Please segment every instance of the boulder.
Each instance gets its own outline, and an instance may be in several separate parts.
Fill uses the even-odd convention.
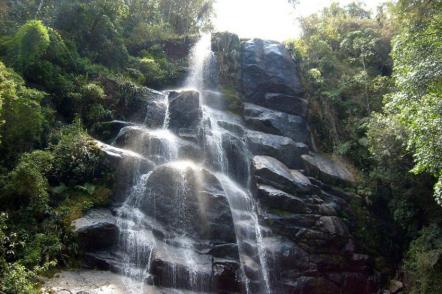
[[[136,152],[153,161],[159,164],[179,158],[183,158],[192,159],[198,161],[202,159],[202,152],[199,146],[196,144],[180,138],[166,129],[152,130],[139,126],[130,126],[122,129],[119,135],[115,140],[115,145],[122,148]]]
[[[146,196],[141,200],[140,207],[145,214],[152,217],[161,223],[165,228],[178,234],[187,234],[199,239],[210,240],[214,242],[234,242],[235,236],[233,222],[229,205],[224,192],[222,186],[214,175],[208,171],[199,167],[195,166],[189,162],[177,162],[157,167],[148,178],[146,182]]]
[[[288,167],[276,159],[268,156],[254,156],[252,165],[254,170],[254,174],[256,179],[258,183],[266,185],[272,186],[285,192],[297,194],[299,192],[308,191],[311,187],[306,186],[304,182],[300,181],[292,175]]]
[[[116,110],[117,111],[116,116],[120,119],[127,121],[144,124],[152,128],[160,127],[163,123],[167,107],[167,98],[165,94],[146,87],[138,87],[131,84],[124,84],[119,86],[120,88],[120,98]]]
[[[103,141],[107,143],[111,143],[117,136],[119,134],[120,130],[126,127],[135,125],[134,123],[116,120],[113,120],[113,121],[98,123],[93,126],[92,133],[93,137],[99,140]]]
[[[305,99],[295,96],[278,93],[266,93],[263,102],[261,105],[271,109],[295,115],[298,115],[302,117],[306,117],[308,109],[308,103]]]
[[[250,171],[249,166],[250,168],[249,156],[246,144],[241,139],[236,136],[227,132],[223,134],[222,141],[222,145],[226,159],[227,163],[227,174],[236,181],[241,184],[246,185],[249,178]]]
[[[301,84],[296,65],[292,57],[286,48],[282,44],[277,42],[257,39],[253,39],[242,43],[241,66],[241,81],[242,89],[247,101],[260,104],[259,102],[264,100],[266,93],[279,93],[296,96],[303,94],[303,88]]]
[[[303,143],[297,143],[291,139],[286,137],[248,130],[246,134],[247,141],[249,149],[254,155],[265,155],[273,157],[282,162],[290,168],[298,168],[302,167],[301,155],[309,152],[309,149],[307,145]]]
[[[89,211],[86,215],[79,219],[73,221],[74,233],[77,233],[79,244],[81,249],[87,251],[95,251],[108,249],[118,243],[119,230],[116,224],[116,220],[109,209],[95,209]]]
[[[242,280],[240,264],[237,260],[231,260],[227,259],[215,258],[213,262],[212,269],[213,273],[213,284],[215,289],[220,293],[240,293],[241,291],[243,281]]]
[[[202,99],[205,105],[218,110],[226,110],[226,103],[223,95],[221,92],[209,90],[206,90],[202,92]]]
[[[250,128],[267,133],[278,135],[290,138],[296,142],[300,142],[306,144],[309,142],[309,133],[306,122],[302,117],[281,112],[276,111],[250,103],[244,103],[244,119],[246,123]]]
[[[183,248],[169,245],[165,243],[161,243],[156,246],[152,253],[150,265],[150,271],[153,277],[153,284],[163,287],[171,287],[181,289],[188,289],[196,291],[206,292],[210,290],[212,279],[212,261],[210,256],[198,253],[190,248]]]
[[[178,92],[169,92],[169,127],[174,130],[185,129],[193,129],[197,128],[202,118],[202,110],[200,104],[200,99],[198,91],[188,90]]]
[[[128,194],[128,190],[135,184],[136,175],[144,174],[154,169],[155,163],[139,154],[135,152],[119,148],[96,141],[97,146],[101,151],[102,159],[102,164],[110,170],[114,172],[114,177],[116,180],[113,190],[113,195],[112,204],[115,205],[121,204],[125,199]]]
[[[271,186],[265,185],[258,185],[257,190],[257,196],[260,203],[268,208],[286,211],[294,213],[308,213],[308,208],[303,199],[297,197],[277,189]]]
[[[332,185],[334,184],[351,185],[356,183],[356,178],[354,174],[348,169],[344,163],[336,159],[331,159],[319,154],[315,153],[301,155],[305,166],[307,171],[310,175],[315,176],[327,183]]]

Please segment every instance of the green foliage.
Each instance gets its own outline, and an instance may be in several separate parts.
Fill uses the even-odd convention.
[[[413,1],[403,0],[398,2],[396,9],[397,21],[401,23],[399,34],[395,37],[392,55],[395,64],[394,73],[397,91],[387,96],[384,111],[389,120],[394,120],[400,123],[407,136],[406,141],[408,151],[412,153],[416,164],[413,170],[414,173],[428,173],[433,175],[441,181],[442,177],[442,129],[442,61],[442,8],[442,4],[438,1]],[[435,186],[435,197],[437,202],[442,205],[442,198],[438,197],[440,184]]]
[[[35,273],[29,270],[24,266],[18,263],[10,264],[5,271],[2,284],[0,286],[1,291],[7,294],[37,294],[36,286],[37,286]]]
[[[367,169],[370,163],[365,134],[367,117],[374,110],[380,111],[382,107],[382,96],[390,90],[391,86],[389,75],[391,71],[391,61],[389,57],[390,47],[390,32],[381,24],[377,20],[370,18],[370,14],[357,4],[352,4],[343,8],[335,3],[320,13],[302,19],[303,37],[287,44],[295,57],[299,62],[307,94],[311,107],[310,115],[313,131],[323,151],[338,153],[351,159],[359,168]]]
[[[56,145],[53,145],[51,149],[54,157],[54,173],[61,182],[71,185],[75,185],[79,183],[87,182],[98,174],[97,167],[100,162],[100,153],[95,143],[86,133],[78,120],[75,123],[60,130],[57,136],[59,137]]]
[[[0,127],[0,135],[2,138],[2,143],[0,149],[3,155],[1,159],[6,166],[13,166],[17,158],[21,153],[29,151],[41,143],[45,118],[40,105],[40,102],[43,97],[43,93],[39,91],[25,87],[22,79],[12,71],[8,69],[0,62],[0,96],[3,101],[3,108],[0,114],[0,119],[3,123]]]
[[[31,20],[21,27],[12,39],[7,43],[7,55],[9,60],[17,70],[22,72],[26,70],[27,67],[38,61],[40,57],[44,54],[50,43],[49,33],[47,28],[40,20]]]
[[[410,281],[410,293],[429,294],[435,294],[440,292],[440,285],[442,285],[442,231],[440,227],[436,225],[432,225],[421,230],[419,237],[411,243],[405,261],[405,267],[408,272]]]
[[[49,199],[48,190],[49,184],[46,177],[52,168],[53,157],[48,151],[35,151],[32,153],[23,155],[18,164],[9,175],[9,180],[6,185],[6,196],[8,201],[9,205],[13,204],[17,207],[28,207],[33,213],[40,214],[44,213],[46,211]]]

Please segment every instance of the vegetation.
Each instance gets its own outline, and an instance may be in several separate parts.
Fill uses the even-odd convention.
[[[193,0],[76,0],[44,1],[0,1],[0,293],[38,293],[39,276],[46,274],[55,268],[69,266],[79,252],[69,224],[88,209],[105,205],[111,196],[113,176],[102,163],[100,150],[88,134],[119,115],[127,101],[127,96],[141,85],[159,89],[176,84],[185,72],[185,54],[175,54],[172,49],[178,46],[186,52],[200,30],[210,30],[213,1]],[[355,232],[363,248],[376,258],[376,266],[386,281],[401,272],[408,291],[412,293],[438,293],[442,279],[442,1],[400,0],[395,4],[383,5],[374,16],[357,2],[344,7],[334,4],[318,13],[301,20],[303,36],[286,44],[298,61],[310,106],[310,121],[317,145],[322,151],[346,157],[362,172],[362,180],[352,192],[361,196],[354,199],[352,206],[357,218]],[[239,112],[241,105],[239,94],[228,82],[221,90],[229,101],[230,111]],[[232,46],[240,47],[240,40],[236,37]],[[289,0],[296,8],[296,0]]]
[[[71,228],[71,222],[80,217],[88,209],[108,204],[113,185],[113,175],[103,163],[102,154],[87,132],[103,122],[112,120],[117,115],[121,87],[142,85],[159,88],[176,83],[184,72],[185,56],[168,55],[167,47],[180,42],[189,46],[194,35],[201,29],[210,29],[211,1],[193,0],[186,1],[162,0],[109,1],[105,0],[43,1],[24,0],[20,1],[2,1],[0,5],[0,292],[10,294],[38,293],[39,277],[58,267],[65,267],[75,263],[75,256],[79,253]]]
[[[404,279],[409,293],[438,293],[441,284],[440,259],[442,223],[441,208],[442,120],[441,104],[442,98],[441,78],[442,42],[441,1],[421,1],[401,0],[397,3],[381,6],[374,17],[359,4],[351,4],[345,7],[333,4],[320,13],[302,19],[303,36],[287,44],[299,62],[310,105],[310,119],[320,150],[348,157],[364,174],[363,180],[354,192],[364,197],[361,202],[355,199],[353,208],[358,220],[356,231],[363,247],[375,257],[377,269],[385,274],[386,278],[392,278],[399,267],[406,274]]]

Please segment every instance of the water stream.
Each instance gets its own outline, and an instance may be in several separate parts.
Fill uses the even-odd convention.
[[[240,261],[244,291],[248,293],[271,293],[266,257],[262,245],[263,237],[256,212],[256,206],[250,190],[250,156],[242,136],[221,126],[226,123],[240,125],[240,120],[223,111],[216,110],[207,105],[205,93],[215,93],[213,77],[214,54],[211,50],[211,35],[203,35],[193,48],[190,63],[190,73],[182,89],[194,89],[200,93],[200,105],[203,114],[199,128],[202,135],[198,144],[202,146],[203,159],[199,163],[180,154],[180,138],[169,129],[170,114],[169,99],[166,94],[166,113],[162,128],[153,130],[140,126],[129,126],[121,130],[115,142],[124,141],[126,147],[142,155],[156,164],[153,171],[146,172],[141,169],[136,173],[136,178],[127,198],[117,212],[120,233],[119,252],[121,259],[123,274],[131,278],[128,287],[135,293],[143,293],[143,288],[146,283],[155,284],[153,268],[153,263],[161,260],[160,266],[167,274],[163,283],[172,288],[179,289],[184,287],[194,292],[213,292],[210,280],[212,276],[212,261],[204,256],[200,249],[201,245],[195,236],[200,236],[201,228],[195,227],[195,215],[206,209],[208,205],[200,194],[206,180],[205,173],[210,172],[221,185],[230,209]],[[240,160],[232,160],[227,146],[233,146]],[[157,206],[167,201],[171,202],[170,210],[166,213]],[[159,182],[158,173],[169,177],[162,187]]]

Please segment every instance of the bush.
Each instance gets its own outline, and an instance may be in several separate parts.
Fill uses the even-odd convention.
[[[28,152],[41,144],[42,137],[45,120],[40,103],[41,99],[44,97],[44,93],[24,86],[24,81],[16,74],[11,70],[7,69],[0,61],[0,97],[2,97],[3,103],[2,111],[0,114],[0,121],[4,123],[0,127],[0,135],[2,138],[2,143],[0,146],[0,151],[2,154],[2,160],[5,166],[10,167],[14,166],[18,157],[24,152]]]
[[[71,185],[87,182],[98,174],[98,166],[100,162],[100,152],[91,137],[86,133],[78,120],[76,120],[73,124],[65,127],[60,130],[58,134],[58,143],[51,147],[54,157],[54,161],[55,175],[59,181]]]
[[[440,287],[442,284],[442,229],[437,225],[432,225],[421,230],[420,237],[412,242],[408,251],[405,261],[405,268],[410,280],[410,293],[429,294],[435,294],[440,293]]]
[[[8,181],[6,185],[6,195],[9,205],[14,204],[13,208],[29,207],[33,213],[40,214],[46,211],[49,199],[48,190],[49,184],[46,177],[52,169],[52,165],[53,157],[48,151],[35,151],[32,153],[22,155],[18,164],[8,176]]]
[[[7,52],[8,50],[8,59],[18,71],[23,72],[26,70],[28,66],[36,62],[44,54],[50,43],[50,40],[48,28],[39,20],[31,20],[21,27],[15,35],[9,42]]]
[[[22,265],[18,263],[15,263],[8,266],[8,267],[4,273],[3,282],[0,289],[6,294],[26,294],[39,293],[36,289],[37,285],[35,281],[37,276],[31,271],[27,269]]]

